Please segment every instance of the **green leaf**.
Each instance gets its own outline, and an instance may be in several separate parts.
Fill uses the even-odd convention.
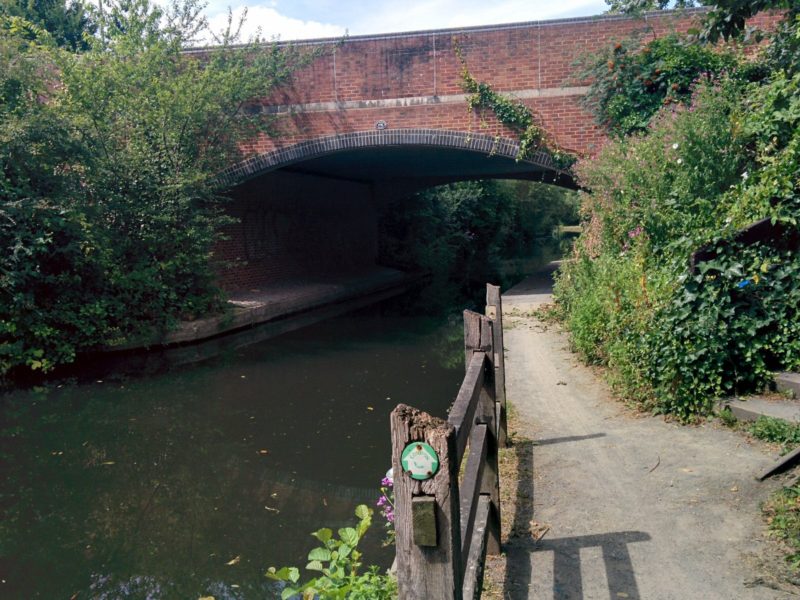
[[[328,528],[322,528],[311,534],[313,536],[323,543],[328,542],[332,538],[333,534],[332,530]]]
[[[324,567],[322,563],[318,560],[312,560],[306,565],[306,569],[309,570],[322,572]]]
[[[357,545],[359,538],[357,531],[353,528],[342,528],[338,530],[339,537],[342,541],[350,546],[354,546]]]
[[[355,512],[356,517],[363,520],[371,516],[372,510],[367,507],[367,506],[362,504],[356,507]]]
[[[299,575],[296,568],[292,567],[284,567],[276,571],[275,567],[270,567],[265,575],[269,578],[274,580],[283,581],[289,581],[296,582]],[[291,579],[293,570],[297,574],[294,579]]]
[[[288,580],[292,582],[292,583],[296,583],[299,579],[299,570],[295,567],[290,567],[289,570]]]
[[[289,587],[283,589],[281,593],[281,598],[282,600],[286,600],[296,595],[297,595],[298,591],[297,589]]]
[[[327,561],[331,560],[331,552],[326,548],[319,548],[319,547],[311,550],[308,555],[308,560],[313,561]]]

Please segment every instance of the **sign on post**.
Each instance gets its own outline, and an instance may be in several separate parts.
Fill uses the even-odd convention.
[[[439,466],[439,458],[435,450],[428,444],[424,442],[412,442],[406,446],[401,456],[402,470],[416,480],[426,480],[434,476],[438,470]]]

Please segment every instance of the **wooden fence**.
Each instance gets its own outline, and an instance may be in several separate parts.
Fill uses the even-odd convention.
[[[506,412],[501,299],[499,286],[487,285],[487,317],[471,311],[464,311],[464,330],[466,375],[447,419],[440,419],[401,403],[391,413],[392,463],[394,474],[396,550],[396,568],[400,600],[456,600],[480,598],[485,555],[500,553],[500,520],[498,447],[506,444]],[[410,463],[415,455],[423,460]],[[462,462],[466,458],[462,473]]]

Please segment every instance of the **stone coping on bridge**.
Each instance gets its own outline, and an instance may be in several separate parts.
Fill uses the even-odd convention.
[[[264,46],[276,43],[280,46],[293,46],[336,45],[352,42],[363,42],[389,40],[432,35],[441,35],[450,36],[462,33],[488,32],[535,27],[547,27],[608,21],[631,20],[640,20],[645,21],[673,16],[702,14],[709,11],[709,7],[694,7],[679,9],[651,11],[647,11],[635,16],[619,13],[606,13],[602,14],[531,21],[499,23],[495,24],[466,26],[368,34],[346,35],[337,37],[315,38],[309,38],[293,40],[280,40],[276,42],[263,42]],[[186,54],[207,52],[216,46],[199,46],[185,49]],[[244,43],[236,47],[247,47]]]
[[[367,296],[394,289],[399,293],[421,279],[421,275],[378,266],[342,272],[321,274],[311,273],[278,282],[266,283],[255,289],[230,292],[228,301],[229,309],[225,314],[181,323],[177,329],[159,338],[145,341],[141,340],[118,346],[106,347],[110,351],[130,350],[156,346],[171,346],[197,342],[264,323],[287,318],[327,306],[344,303]]]

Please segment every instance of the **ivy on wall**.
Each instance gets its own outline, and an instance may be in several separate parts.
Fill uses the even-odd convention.
[[[522,102],[495,91],[490,84],[477,80],[468,69],[462,49],[454,39],[454,51],[462,67],[461,75],[463,88],[467,94],[468,111],[481,114],[490,110],[498,121],[519,135],[519,149],[516,157],[517,161],[529,159],[537,151],[543,151],[550,155],[556,167],[560,169],[566,169],[576,162],[576,157],[560,148],[540,125],[532,110]]]

